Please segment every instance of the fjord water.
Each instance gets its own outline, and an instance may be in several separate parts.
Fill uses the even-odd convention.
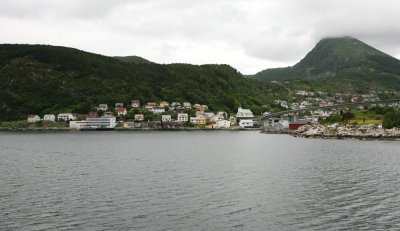
[[[356,230],[360,229],[383,230],[400,229],[400,142],[304,139],[281,135],[267,135],[256,132],[55,132],[49,133],[0,133],[0,230],[236,230]]]

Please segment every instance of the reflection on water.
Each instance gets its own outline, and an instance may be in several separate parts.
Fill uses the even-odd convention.
[[[315,140],[302,139],[281,135],[265,135],[254,132],[69,132],[63,133],[0,133],[0,222],[2,229],[11,230],[191,230],[229,229],[246,230],[317,230],[364,229],[380,230],[397,229],[400,222],[400,143],[375,141]]]

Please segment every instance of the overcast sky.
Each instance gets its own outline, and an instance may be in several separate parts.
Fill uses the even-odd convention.
[[[158,63],[190,63],[194,64],[221,63],[229,64],[245,74],[252,74],[267,68],[294,65],[322,38],[336,36],[349,35],[357,38],[395,57],[400,58],[400,1],[392,0],[259,0],[0,0],[0,26],[1,30],[0,43],[23,43],[60,45],[111,56],[137,55]]]

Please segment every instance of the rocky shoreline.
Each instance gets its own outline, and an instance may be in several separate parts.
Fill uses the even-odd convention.
[[[278,131],[271,129],[265,129],[261,132],[269,134],[289,134],[295,137],[308,138],[340,139],[349,139],[372,140],[400,140],[400,128],[385,129],[380,126],[374,125],[373,124],[367,125],[344,125],[336,124],[330,125],[312,124],[308,124],[301,127],[296,131],[286,130],[282,130]]]

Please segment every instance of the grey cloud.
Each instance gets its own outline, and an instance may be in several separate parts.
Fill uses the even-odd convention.
[[[150,0],[146,1],[132,0],[4,0],[0,6],[0,23],[3,33],[0,42],[7,43],[21,42],[26,43],[41,43],[71,46],[81,49],[109,55],[140,55],[157,62],[172,62],[185,60],[190,63],[201,64],[207,60],[211,62],[227,62],[244,73],[253,72],[278,65],[292,65],[304,56],[315,44],[321,38],[330,36],[349,35],[360,39],[394,56],[400,56],[400,24],[397,24],[400,2],[393,0],[372,1],[352,0],[323,1],[319,0],[202,0]]]

